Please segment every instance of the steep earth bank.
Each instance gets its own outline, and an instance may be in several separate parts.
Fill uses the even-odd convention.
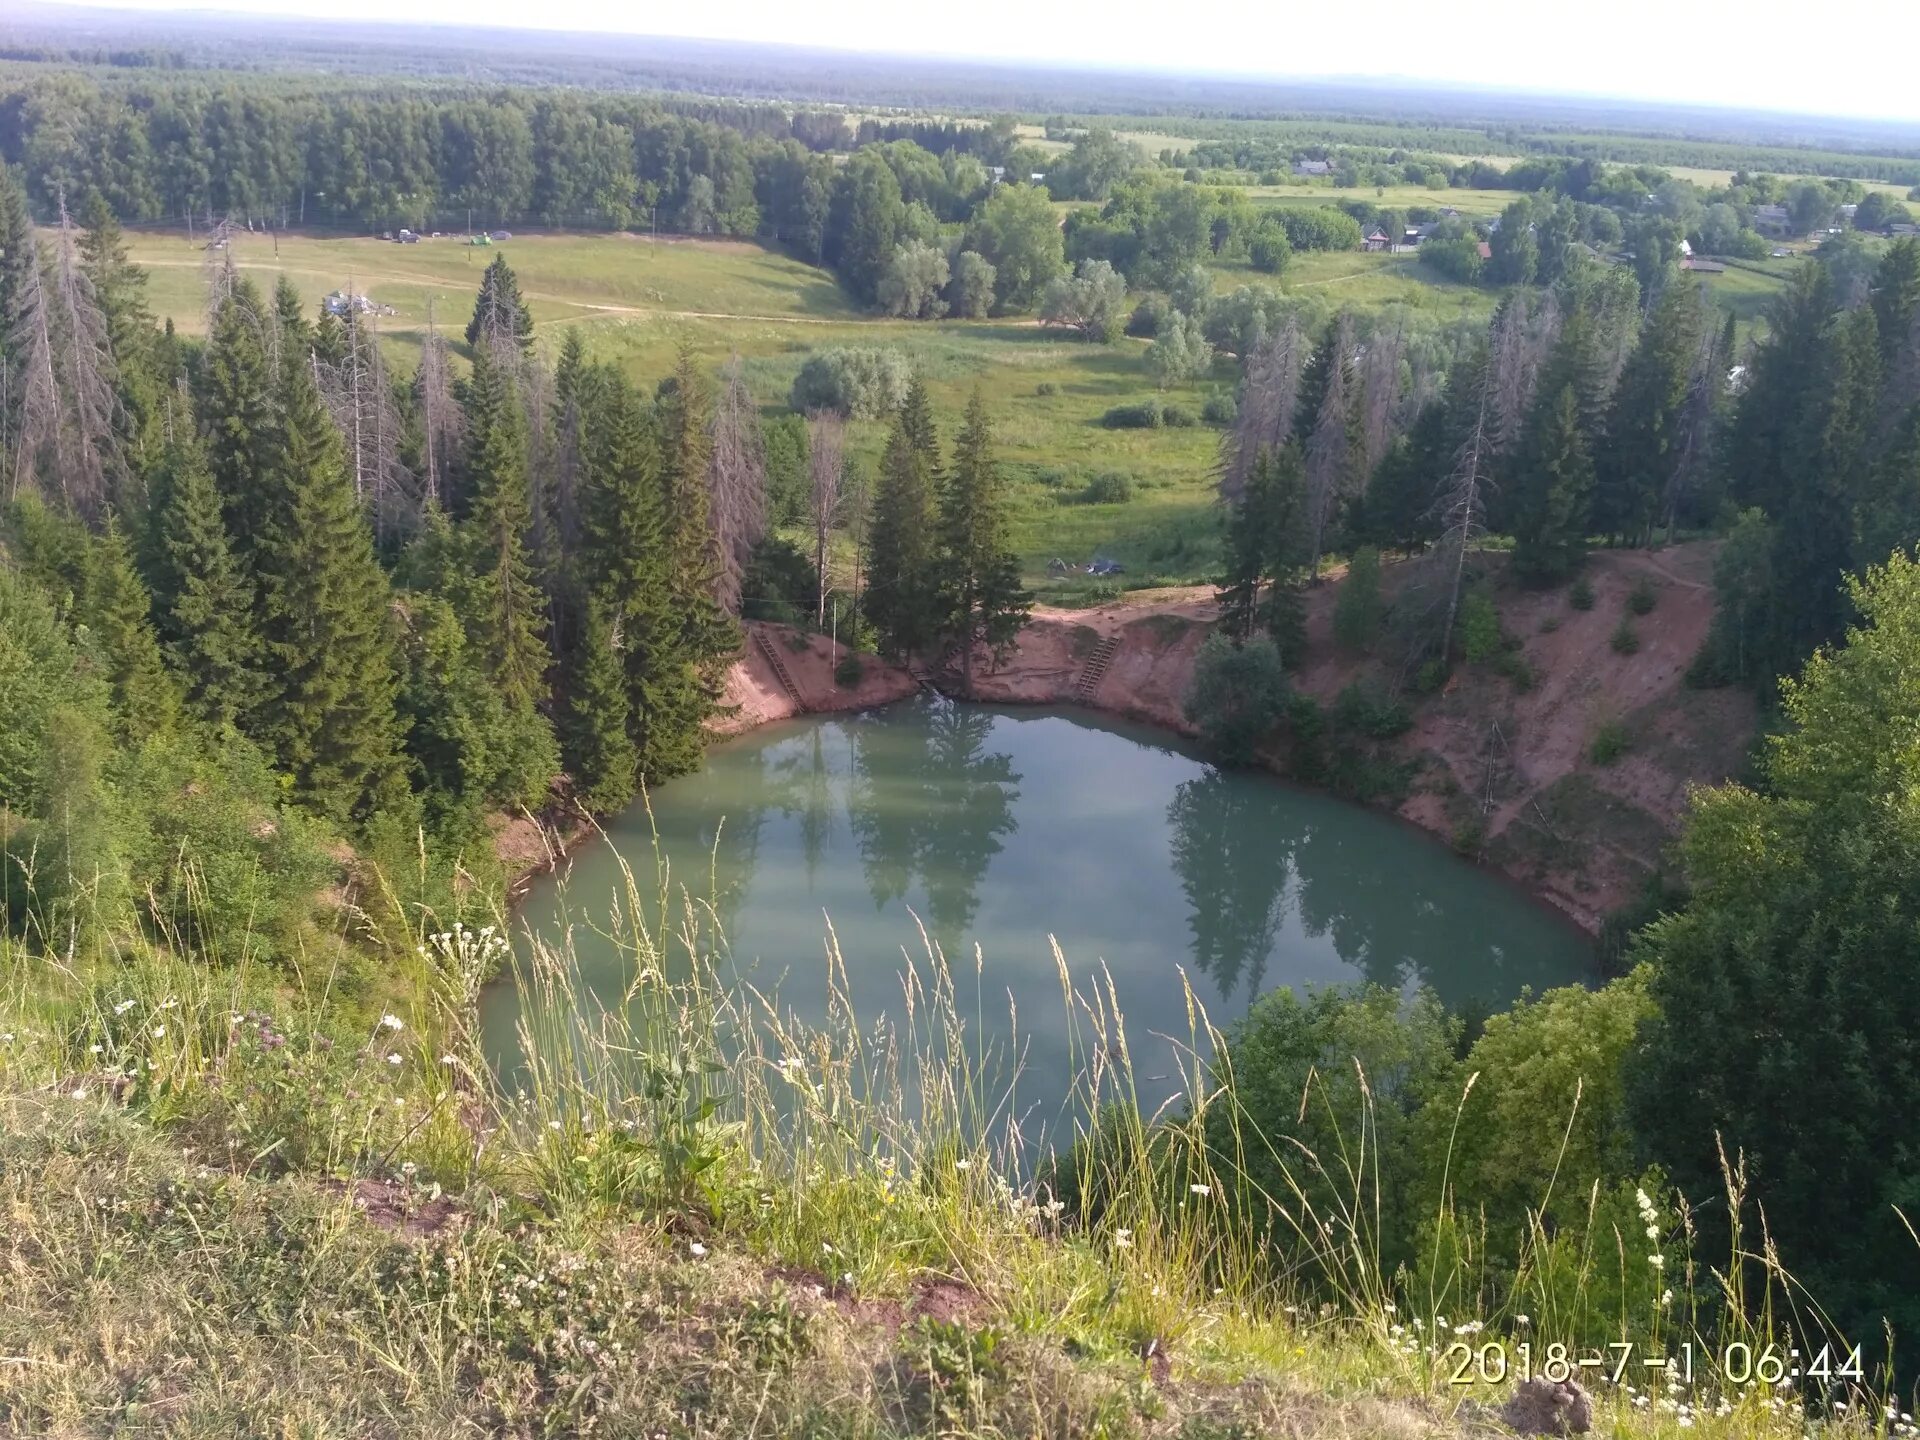
[[[1340,579],[1314,587],[1308,595],[1309,662],[1294,679],[1299,688],[1326,704],[1355,682],[1407,697],[1413,726],[1384,749],[1412,778],[1388,807],[1528,887],[1592,931],[1660,866],[1693,786],[1720,781],[1740,768],[1754,732],[1755,704],[1742,690],[1690,690],[1683,678],[1712,621],[1711,543],[1595,554],[1584,572],[1593,603],[1578,609],[1569,590],[1497,589],[1496,604],[1508,645],[1503,662],[1462,665],[1438,693],[1417,696],[1380,657],[1343,653],[1331,634]],[[1198,650],[1218,614],[1209,588],[1137,592],[1091,611],[1039,608],[1005,664],[976,672],[970,698],[989,703],[1080,704],[1191,735],[1182,707]],[[866,709],[907,697],[920,685],[908,671],[865,656],[857,685],[836,683],[836,651],[827,638],[755,622],[729,678],[716,734],[730,735],[802,713]],[[502,829],[502,853],[514,870],[538,871],[553,858],[530,821]],[[1629,599],[1644,584],[1655,602],[1645,615],[1632,614]],[[1412,581],[1411,566],[1387,570],[1389,595]],[[1624,620],[1638,643],[1628,654],[1613,642]],[[948,675],[941,686],[956,694],[959,677]],[[1613,756],[1594,750],[1604,734]]]

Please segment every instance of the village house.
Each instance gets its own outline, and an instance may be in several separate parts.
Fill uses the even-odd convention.
[[[1293,171],[1295,175],[1306,177],[1323,177],[1332,174],[1333,166],[1332,161],[1307,159],[1294,161]]]

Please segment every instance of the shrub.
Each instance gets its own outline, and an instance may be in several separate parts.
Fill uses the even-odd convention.
[[[896,409],[904,400],[912,375],[906,358],[894,348],[836,347],[812,353],[803,364],[790,390],[789,404],[798,413],[827,409],[855,419],[872,419]]]
[[[1239,1173],[1227,1178],[1228,1204],[1245,1229],[1272,1251],[1276,1270],[1293,1263],[1338,1265],[1275,1213],[1276,1205],[1337,1228],[1344,1214],[1367,1227],[1378,1250],[1367,1258],[1389,1274],[1414,1257],[1411,1243],[1419,1215],[1430,1201],[1415,1162],[1419,1106],[1454,1069],[1453,1026],[1429,994],[1406,1002],[1394,991],[1371,986],[1355,989],[1321,989],[1300,996],[1287,987],[1265,994],[1229,1035],[1230,1093],[1206,1110],[1209,1147],[1220,1158],[1244,1156]],[[1364,1128],[1369,1149],[1364,1221],[1354,1212],[1356,1198],[1341,1158],[1352,1156]]]
[[[770,535],[755,546],[742,582],[742,617],[791,624],[801,624],[811,616],[819,583],[812,561],[793,541]]]
[[[1609,720],[1599,725],[1589,745],[1588,754],[1592,763],[1602,766],[1610,765],[1627,752],[1631,744],[1630,736],[1624,724],[1617,720]]]
[[[1569,1280],[1562,1268],[1565,1252],[1615,1246],[1617,1234],[1639,1234],[1633,1199],[1635,1145],[1627,1099],[1629,1068],[1638,1032],[1653,1010],[1643,974],[1592,991],[1578,986],[1555,989],[1493,1016],[1449,1077],[1437,1077],[1419,1117],[1415,1172],[1434,1178],[1445,1172],[1459,1195],[1473,1195],[1475,1214],[1487,1228],[1485,1254],[1500,1263],[1528,1251],[1527,1232],[1549,1195],[1556,1232],[1536,1261],[1541,1289]],[[1629,1311],[1621,1297],[1622,1266],[1593,1265],[1577,1283],[1566,1283],[1565,1299],[1584,1294],[1568,1322],[1594,1324]],[[1660,1284],[1658,1273],[1631,1251],[1625,1270],[1635,1313],[1648,1313]],[[1426,1224],[1419,1250],[1430,1253],[1431,1222]],[[1529,1137],[1550,1136],[1549,1142],[1531,1143]]]
[[[1172,306],[1165,296],[1157,294],[1149,294],[1136,305],[1127,322],[1125,333],[1130,337],[1152,339],[1156,334]]]
[[[1276,220],[1269,219],[1260,224],[1249,242],[1249,260],[1255,270],[1268,274],[1277,274],[1285,269],[1292,249],[1287,233]]]
[[[1271,734],[1285,712],[1289,690],[1278,648],[1264,635],[1238,645],[1221,633],[1210,635],[1199,651],[1184,708],[1187,719],[1197,727],[1205,744],[1229,764],[1251,763],[1260,744]]]
[[[1237,403],[1232,395],[1224,392],[1215,392],[1207,397],[1202,407],[1201,418],[1207,424],[1222,427],[1231,426],[1237,418]]]
[[[1142,429],[1159,428],[1163,422],[1163,409],[1159,400],[1151,398],[1142,402],[1111,407],[1102,418],[1102,424],[1108,428],[1127,429]]]
[[[1575,610],[1584,612],[1592,610],[1594,603],[1594,594],[1589,580],[1584,576],[1575,579],[1568,592],[1569,603]]]
[[[1363,651],[1373,644],[1379,633],[1382,611],[1380,551],[1375,547],[1363,546],[1354,553],[1336,598],[1332,629],[1337,643],[1348,650]]]
[[[1125,472],[1107,471],[1094,476],[1086,486],[1083,497],[1087,504],[1118,504],[1130,501],[1133,494],[1132,480]]]
[[[1198,420],[1194,412],[1180,405],[1170,403],[1162,406],[1162,425],[1171,428],[1191,428],[1198,424]]]
[[[1059,395],[1059,387],[1057,383],[1052,381],[1042,381],[1035,386],[1035,396],[1048,397]]]
[[[1629,619],[1623,616],[1610,639],[1610,645],[1614,652],[1623,656],[1629,656],[1638,652],[1641,642]]]
[[[1651,612],[1657,604],[1657,591],[1649,580],[1642,578],[1634,584],[1629,594],[1627,602],[1629,611],[1634,615],[1643,616]]]
[[[840,659],[834,670],[834,678],[836,685],[845,688],[858,688],[865,676],[865,664],[862,658],[856,653],[849,652]]]
[[[1490,596],[1484,590],[1476,589],[1468,592],[1461,602],[1459,617],[1459,633],[1462,652],[1469,663],[1476,663],[1489,659],[1500,651],[1502,640],[1497,612]]]
[[[1354,682],[1345,687],[1335,700],[1332,711],[1333,724],[1340,730],[1377,740],[1392,739],[1405,733],[1413,724],[1412,712],[1406,705],[1361,682]]]

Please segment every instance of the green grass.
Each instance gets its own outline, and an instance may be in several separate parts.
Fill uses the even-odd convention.
[[[1219,569],[1219,529],[1211,481],[1219,434],[1210,428],[1113,431],[1098,423],[1106,409],[1154,394],[1137,339],[1094,346],[1024,318],[926,323],[891,320],[859,309],[825,272],[754,244],[605,235],[528,235],[496,246],[514,266],[543,344],[556,344],[562,327],[579,326],[592,355],[611,360],[647,386],[669,371],[683,342],[711,367],[739,355],[763,409],[776,413],[809,350],[831,345],[885,345],[901,349],[928,384],[946,436],[976,385],[986,397],[1013,492],[1012,536],[1027,582],[1045,602],[1079,604],[1106,598],[1121,588],[1210,581]],[[379,322],[400,364],[413,363],[431,301],[442,332],[458,339],[482,271],[494,252],[447,238],[405,247],[371,238],[241,235],[233,243],[233,262],[268,287],[279,274],[289,275],[311,307],[331,290],[350,288],[396,311]],[[1224,293],[1242,284],[1276,284],[1323,316],[1340,307],[1403,307],[1438,324],[1488,318],[1498,297],[1491,290],[1445,282],[1412,256],[1355,252],[1299,253],[1277,280],[1239,264],[1216,268],[1216,287]],[[132,257],[149,272],[149,304],[190,335],[205,329],[205,253],[179,232],[147,232],[131,236]],[[1763,275],[1730,270],[1714,279],[1714,294],[1751,326],[1778,286]],[[1091,477],[1105,470],[1127,474],[1134,496],[1123,504],[1074,504]],[[1197,413],[1210,389],[1232,387],[1236,367],[1223,360],[1212,375],[1176,388],[1167,396]],[[1081,567],[1097,555],[1117,560],[1127,572],[1115,580],[1047,576],[1051,560]],[[885,441],[880,424],[853,425],[849,453],[872,471]]]
[[[1105,1436],[1110,1440],[1217,1440],[1260,1433],[1321,1440],[1475,1434],[1512,1382],[1451,1382],[1457,1359],[1421,1337],[1534,1342],[1581,1275],[1540,1270],[1539,1321],[1474,1308],[1479,1259],[1463,1250],[1437,1287],[1378,1273],[1363,1171],[1352,1169],[1352,1213],[1297,1212],[1298,1243],[1348,1285],[1323,1308],[1226,1223],[1228,1157],[1198,1144],[1203,1119],[1173,1114],[1149,1136],[1134,1093],[1125,1018],[1063,973],[1063,1013],[1027,1018],[1061,1032],[1076,1063],[1074,1109],[1113,1117],[1066,1165],[1075,1195],[1105,1197],[1099,1210],[1057,1205],[1005,1141],[1005,1084],[969,1048],[971,1000],[937,951],[912,960],[913,1020],[896,1037],[840,1007],[825,1031],[795,1030],[773,1002],[721,979],[725,948],[708,907],[690,900],[657,912],[629,876],[612,937],[632,972],[625,1006],[587,1007],[570,947],[531,947],[521,968],[523,1073],[499,1085],[479,1050],[472,960],[500,949],[497,935],[432,936],[392,969],[388,1019],[343,1001],[323,972],[275,975],[194,965],[153,950],[49,961],[0,936],[0,1429],[27,1435],[508,1435]],[[1804,1433],[1796,1406],[1759,1388],[1636,1396],[1595,1385],[1598,1430],[1625,1440],[1789,1440]],[[1190,1106],[1232,1105],[1231,1076],[1194,1065]],[[1831,1440],[1868,1440],[1875,1419],[1862,1413],[1828,1425]],[[1213,1048],[1204,1012],[1192,1001],[1187,1044]],[[1304,1188],[1322,1166],[1287,1155],[1278,1162]],[[1254,1155],[1262,1137],[1235,1122],[1233,1153]],[[1762,1342],[1771,1332],[1734,1320],[1718,1335]],[[632,921],[649,912],[680,916],[660,933]],[[1737,1265],[1728,1308],[1747,1314]]]
[[[1331,206],[1342,200],[1357,200],[1385,208],[1406,209],[1417,206],[1439,209],[1452,208],[1469,218],[1489,218],[1500,213],[1519,196],[1515,191],[1406,185],[1342,187],[1314,184],[1265,186],[1256,184],[1242,187],[1251,200],[1262,205]]]
[[[756,395],[769,414],[782,409],[793,378],[810,349],[835,345],[885,345],[902,350],[927,381],[946,438],[977,384],[994,412],[1000,454],[1014,485],[1014,538],[1030,585],[1071,599],[1083,587],[1049,581],[1045,567],[1055,556],[1082,565],[1098,551],[1126,564],[1129,584],[1209,578],[1218,564],[1211,472],[1219,436],[1208,428],[1127,432],[1098,424],[1108,407],[1154,394],[1137,339],[1095,346],[1021,318],[929,324],[892,320],[857,309],[826,273],[755,245],[733,241],[652,243],[642,237],[570,235],[517,238],[498,247],[514,267],[543,343],[556,343],[561,326],[580,325],[590,350],[648,385],[668,372],[683,341],[709,366],[740,355]],[[286,272],[313,306],[335,288],[351,288],[398,311],[380,322],[402,364],[412,364],[431,297],[443,332],[457,338],[470,315],[473,291],[492,252],[449,239],[403,247],[374,239],[279,238],[243,236],[234,243],[235,263],[267,285]],[[205,329],[203,254],[178,234],[134,235],[133,258],[149,270],[151,306],[190,334]],[[1095,473],[1121,470],[1134,482],[1134,498],[1121,506],[1064,505]],[[854,424],[849,453],[871,469],[885,444],[882,425]],[[1231,366],[1221,363],[1216,376],[1176,388],[1168,395],[1197,413],[1209,387],[1231,385]]]

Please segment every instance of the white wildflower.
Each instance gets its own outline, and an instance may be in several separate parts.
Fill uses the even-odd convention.
[[[1189,1186],[1191,1193],[1203,1197],[1210,1196],[1212,1192],[1210,1184],[1195,1183]]]
[[[955,1169],[961,1171],[965,1171],[970,1169],[972,1165],[972,1160],[963,1158],[955,1161]]]
[[[708,1248],[703,1244],[697,1241],[689,1243],[689,1250],[691,1255],[696,1259],[705,1257],[708,1253]]]
[[[404,1029],[404,1024],[400,1018],[389,1013],[383,1015],[379,1023],[381,1027],[397,1032]]]
[[[165,1025],[157,1025],[152,1028],[151,1033],[152,1037],[157,1039],[164,1038],[167,1032]]]
[[[1113,1239],[1116,1249],[1129,1249],[1132,1245],[1132,1231],[1128,1228],[1121,1227],[1114,1230]]]
[[[402,1064],[402,1056],[397,1052],[390,1052],[386,1058],[388,1065],[397,1067]]]

